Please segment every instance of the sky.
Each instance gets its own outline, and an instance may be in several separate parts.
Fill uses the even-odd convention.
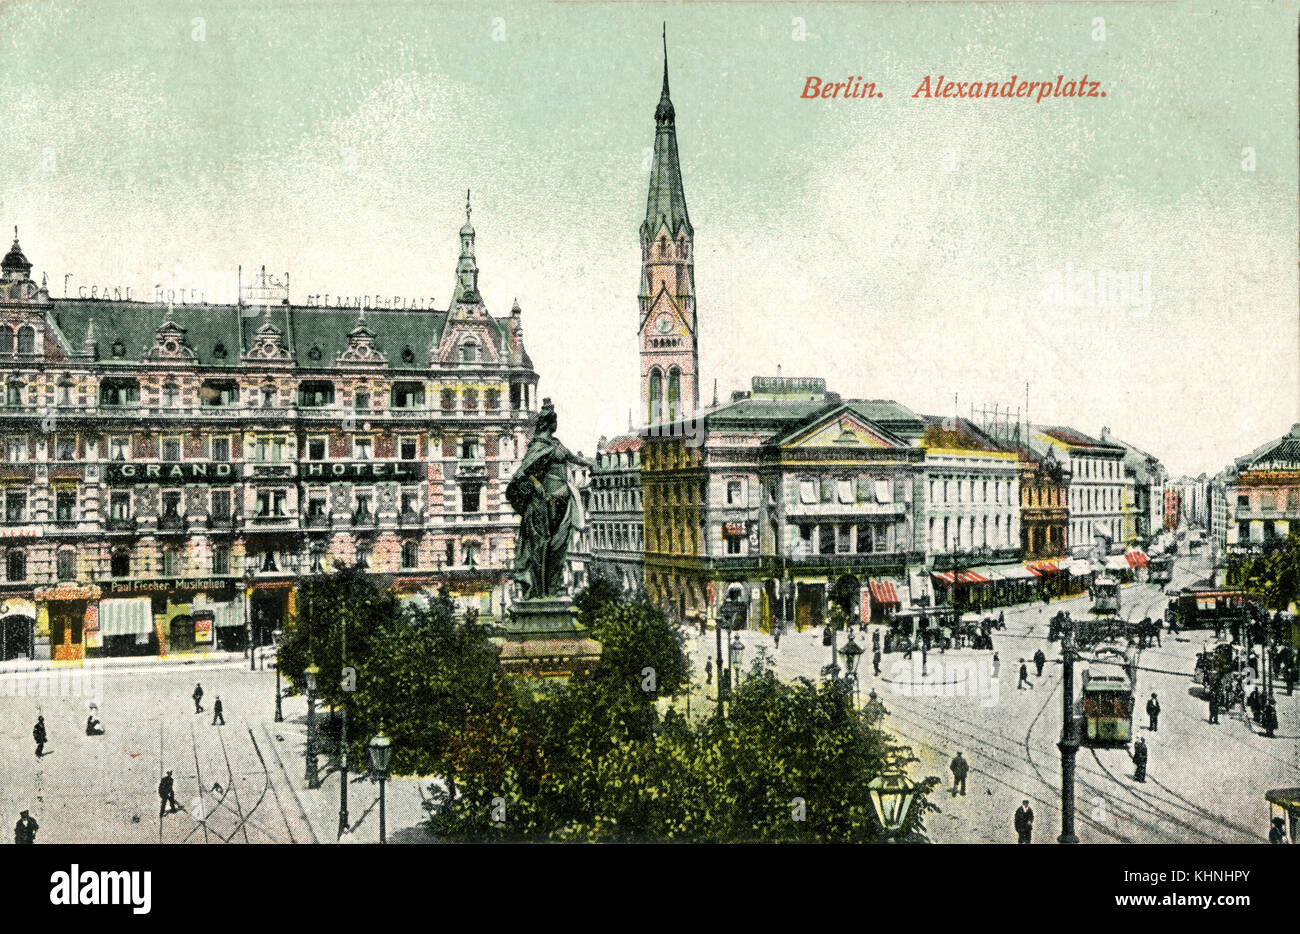
[[[25,253],[56,295],[88,286],[201,288],[210,300],[233,300],[237,266],[289,273],[295,303],[314,293],[450,298],[466,189],[472,189],[481,293],[494,315],[520,301],[526,343],[569,446],[592,453],[597,436],[621,433],[639,399],[637,350],[639,246],[662,69],[661,24],[666,21],[679,150],[695,242],[702,402],[748,387],[752,375],[819,376],[844,397],[892,398],[924,414],[966,414],[977,404],[1027,408],[1032,420],[1111,434],[1158,456],[1173,474],[1212,472],[1300,421],[1300,315],[1297,311],[1297,8],[1285,3],[534,3],[101,1],[91,4],[31,1],[0,3],[0,89],[8,120],[0,141],[0,227],[18,224]],[[914,98],[926,75],[958,81],[1054,80],[1057,74],[1097,81],[1107,97],[1029,101]],[[807,76],[873,80],[882,97],[848,100],[801,99]]]

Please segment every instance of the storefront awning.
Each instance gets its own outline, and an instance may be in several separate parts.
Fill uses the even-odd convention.
[[[1130,570],[1130,565],[1125,555],[1113,555],[1107,557],[1104,565],[1106,570],[1117,571],[1126,571]]]
[[[1083,577],[1095,573],[1094,567],[1087,561],[1075,559],[1071,561],[1068,566],[1069,573],[1074,577]]]
[[[900,600],[892,581],[886,581],[870,580],[870,587],[873,601],[883,605],[900,605]]]
[[[1062,567],[1051,561],[1037,561],[1028,563],[1026,567],[1033,572],[1039,575],[1054,573],[1058,573],[1062,571]]]
[[[1005,579],[1012,580],[1032,580],[1037,579],[1038,575],[1033,569],[1024,565],[1018,564],[995,569],[999,575]]]
[[[1124,556],[1130,569],[1136,569],[1146,568],[1148,563],[1147,555],[1142,550],[1131,550]]]
[[[981,584],[990,582],[990,578],[984,574],[973,570],[967,571],[959,571],[957,582],[961,584]],[[944,583],[951,585],[953,582],[953,572],[932,572],[933,576]]]
[[[147,597],[110,599],[100,601],[98,610],[99,630],[102,637],[145,634],[153,631],[152,599]]]

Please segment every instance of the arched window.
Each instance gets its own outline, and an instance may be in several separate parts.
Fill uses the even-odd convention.
[[[19,329],[17,337],[18,347],[18,353],[29,354],[35,352],[35,330],[30,326],[25,325]]]
[[[648,420],[650,424],[658,424],[662,422],[663,395],[663,380],[661,372],[656,368],[649,373],[649,405]]]
[[[59,551],[57,555],[56,570],[58,581],[68,581],[76,578],[76,549],[68,548]]]
[[[461,362],[468,363],[473,363],[478,361],[478,356],[479,348],[477,342],[472,339],[467,339],[461,346]]]
[[[669,371],[668,388],[668,423],[676,422],[681,414],[680,407],[681,375],[679,370],[675,367]]]
[[[117,578],[124,578],[130,576],[130,551],[123,549],[119,549],[113,553],[111,560],[111,576]]]

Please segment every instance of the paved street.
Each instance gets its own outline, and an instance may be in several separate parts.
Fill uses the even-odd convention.
[[[872,678],[869,655],[862,658],[862,694],[875,689],[889,711],[887,727],[919,755],[918,774],[941,776],[944,790],[933,799],[941,811],[926,817],[931,837],[938,842],[1015,842],[1011,818],[1022,800],[1028,797],[1036,815],[1034,842],[1051,842],[1059,832],[1060,755],[1056,747],[1061,728],[1059,642],[1047,642],[1048,617],[1062,609],[1077,617],[1087,616],[1089,601],[1084,597],[1006,609],[1007,628],[993,638],[1002,664],[996,687],[991,676],[991,653],[967,650],[930,654],[927,669],[940,686],[916,690],[921,656],[905,662],[898,653],[883,655],[881,678]],[[1163,639],[1163,646],[1141,652],[1135,735],[1145,736],[1151,754],[1146,783],[1136,783],[1128,750],[1079,750],[1076,780],[1076,831],[1082,842],[1265,842],[1269,812],[1262,793],[1269,788],[1292,784],[1300,754],[1300,695],[1278,694],[1280,729],[1270,740],[1239,709],[1210,726],[1205,702],[1191,692],[1195,655],[1211,632],[1197,631]],[[780,677],[816,676],[831,657],[818,630],[785,635],[776,654]],[[1135,584],[1124,588],[1122,614],[1129,619],[1162,615],[1169,599],[1154,586]],[[951,798],[948,764],[959,749],[971,765],[966,797]],[[1204,561],[1180,555],[1172,590],[1205,575]],[[716,651],[712,632],[702,642],[697,632],[688,641],[700,682],[705,659]],[[1154,690],[1163,707],[1157,734],[1146,730],[1145,701]],[[773,652],[770,636],[746,631],[746,667],[760,645]],[[1016,690],[1020,658],[1027,660],[1033,689]],[[1034,678],[1031,656],[1041,647],[1049,659],[1041,678]],[[1076,691],[1087,662],[1076,664]],[[691,703],[708,702],[698,692]]]

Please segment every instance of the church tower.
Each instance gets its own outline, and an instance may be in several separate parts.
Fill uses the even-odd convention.
[[[693,231],[688,216],[681,176],[675,132],[674,109],[670,99],[665,30],[663,87],[655,115],[656,129],[646,215],[640,230],[642,265],[640,292],[640,347],[642,412],[648,425],[671,423],[695,414],[698,409],[698,345],[693,266]]]

